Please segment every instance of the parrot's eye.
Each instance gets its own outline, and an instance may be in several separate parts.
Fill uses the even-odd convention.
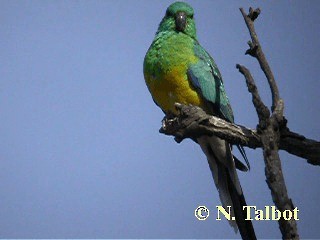
[[[166,17],[169,17],[174,15],[169,11],[166,11]]]

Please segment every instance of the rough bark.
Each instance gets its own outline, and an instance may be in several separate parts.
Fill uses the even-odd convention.
[[[271,192],[273,201],[278,209],[282,212],[286,210],[293,211],[294,207],[292,201],[288,195],[283,174],[282,173],[282,167],[278,151],[279,149],[281,136],[280,133],[280,129],[284,122],[286,122],[283,116],[284,103],[280,97],[279,91],[273,74],[263,52],[256,33],[253,22],[260,15],[260,9],[253,10],[251,7],[249,10],[249,14],[246,14],[242,7],[240,10],[250,33],[252,41],[248,43],[250,48],[249,49],[250,55],[257,59],[262,70],[266,77],[270,87],[272,98],[272,108],[271,106],[272,113],[270,117],[262,116],[259,115],[260,112],[255,104],[256,110],[259,116],[260,121],[258,127],[261,138],[263,152],[265,164],[265,169],[266,181]],[[299,239],[297,224],[294,218],[288,221],[287,222],[282,216],[279,221],[279,226],[283,239]],[[253,78],[252,79],[252,84],[255,85]],[[248,82],[247,76],[244,74],[247,81]]]
[[[215,135],[226,140],[231,144],[239,144],[253,149],[258,148],[262,148],[262,144],[260,132],[256,129],[252,129],[239,125],[231,123],[217,117],[206,114],[201,108],[194,106],[189,106],[176,103],[176,107],[180,114],[174,118],[164,118],[162,122],[162,126],[159,131],[164,134],[173,136],[175,137],[175,141],[179,143],[186,138],[189,138],[194,140],[201,135],[209,135],[207,136]],[[320,142],[307,138],[292,131],[284,125],[280,127],[280,131],[279,149],[286,151],[291,154],[307,160],[308,163],[320,166]]]

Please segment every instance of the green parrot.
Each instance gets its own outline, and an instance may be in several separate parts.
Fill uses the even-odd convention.
[[[213,59],[199,43],[197,39],[193,8],[185,2],[175,2],[168,7],[164,16],[159,26],[154,39],[146,54],[144,61],[144,73],[145,81],[154,101],[162,110],[167,115],[177,115],[174,103],[189,104],[200,107],[209,114],[216,116],[233,123],[234,119],[232,109],[225,91],[221,75]],[[245,170],[246,167],[236,158],[232,155],[231,146],[228,142],[215,136],[201,136],[196,140],[205,154],[216,186],[218,190],[220,199],[223,207],[227,210],[227,206],[231,206],[231,216],[236,219],[228,221],[236,232],[238,228],[243,239],[256,239],[254,230],[251,221],[246,220],[246,212],[242,209],[246,204],[236,170],[236,166],[241,170]],[[237,146],[245,159],[250,169],[243,147]]]

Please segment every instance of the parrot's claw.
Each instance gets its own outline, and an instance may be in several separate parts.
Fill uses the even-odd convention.
[[[190,138],[195,141],[196,141],[197,136],[203,134],[199,129],[200,124],[208,119],[208,115],[200,108],[196,106],[180,104],[181,103],[175,103],[176,110],[178,111],[178,115],[173,115],[175,114],[168,112],[162,121],[162,126],[159,131],[159,132],[167,135],[171,135],[175,136],[175,140],[178,144],[186,138]]]
[[[165,116],[162,121],[162,129],[164,129],[164,130],[169,128],[176,120],[176,118],[169,118],[166,116]]]

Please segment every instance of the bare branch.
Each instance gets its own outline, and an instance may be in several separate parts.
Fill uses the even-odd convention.
[[[270,114],[270,112],[269,110],[262,101],[258,92],[258,90],[255,83],[253,78],[249,70],[245,67],[239,64],[237,64],[236,67],[244,76],[245,77],[247,86],[249,91],[252,95],[252,100],[258,115],[260,125],[263,124],[264,121],[269,118]]]
[[[164,117],[162,127],[159,131],[164,134],[174,136],[176,141],[179,143],[186,138],[195,139],[202,135],[206,135],[210,136],[215,135],[226,140],[231,144],[235,145],[238,144],[252,148],[263,148],[259,131],[251,129],[231,123],[217,117],[206,114],[200,107],[190,106],[179,104],[175,104],[180,113],[177,117],[169,119]],[[320,166],[320,142],[312,140],[291,131],[284,125],[280,130],[280,138],[279,149],[284,150],[293,155],[306,159],[311,164]]]
[[[213,136],[212,135],[217,136],[226,140],[231,144],[238,144],[252,148],[261,147],[261,139],[256,130],[249,129],[239,125],[233,124],[217,117],[210,115],[208,115],[205,111],[198,107],[190,105],[189,106],[177,103],[175,105],[180,114],[177,117],[169,119],[165,117],[162,122],[162,127],[159,131],[164,134],[169,135],[175,136],[175,140],[179,143],[186,138],[190,138],[196,141],[197,138],[203,135]]]
[[[280,146],[279,144],[280,149],[284,150],[294,155],[308,160],[308,163],[320,166],[320,142],[314,140],[308,139],[305,137],[299,134],[292,132],[288,129],[286,129],[279,132],[281,133]]]
[[[281,137],[279,129],[285,127],[286,121],[283,116],[284,103],[280,97],[277,85],[272,72],[263,52],[256,33],[255,30],[253,21],[260,15],[260,9],[254,10],[250,7],[248,16],[242,8],[240,9],[249,31],[252,41],[253,42],[248,42],[250,48],[246,53],[254,57],[258,60],[259,64],[267,79],[269,84],[272,96],[272,116],[266,120],[263,127],[259,122],[259,130],[263,151],[265,166],[266,181],[271,192],[272,198],[277,208],[282,212],[286,210],[293,211],[294,207],[292,202],[288,195],[287,190],[282,172],[282,168],[278,151],[280,146]],[[295,219],[287,221],[282,217],[279,221],[279,226],[283,239],[299,239],[299,236]],[[257,109],[257,112],[262,111]]]
[[[270,86],[271,91],[272,95],[272,110],[274,110],[279,100],[279,91],[273,74],[263,52],[257,36],[253,22],[259,15],[261,11],[260,10],[260,9],[253,10],[251,7],[249,10],[249,14],[247,15],[243,9],[244,8],[240,8],[240,10],[242,14],[251,36],[252,42],[248,42],[249,48],[246,53],[254,57],[258,60],[259,64],[267,79]]]

